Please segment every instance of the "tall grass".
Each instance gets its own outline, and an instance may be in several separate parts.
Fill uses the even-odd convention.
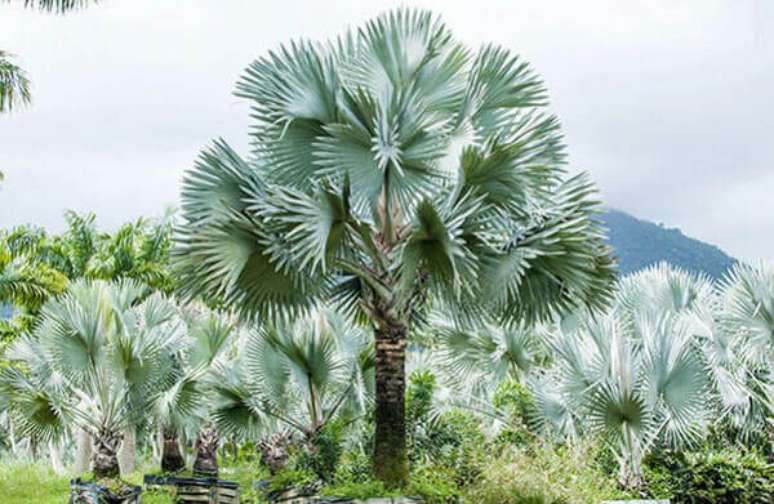
[[[483,470],[481,478],[466,491],[465,502],[474,502],[480,504],[598,503],[602,500],[631,497],[618,488],[609,468],[604,468],[599,460],[600,450],[589,442],[576,445],[555,447],[532,446],[527,449],[509,448],[496,458]]]

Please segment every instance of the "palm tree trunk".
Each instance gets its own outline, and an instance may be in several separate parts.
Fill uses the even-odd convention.
[[[30,453],[31,457],[34,461],[38,459],[38,445],[36,440],[34,439],[30,439],[29,444]]]
[[[80,428],[76,428],[76,451],[74,467],[74,472],[76,477],[89,470],[91,454],[92,454],[92,439],[88,432]]]
[[[177,432],[172,429],[162,428],[163,444],[161,462],[161,468],[162,472],[171,473],[180,471],[185,469],[185,461],[182,454],[178,437]]]
[[[60,448],[57,442],[53,441],[49,441],[49,454],[51,462],[52,468],[55,474],[62,475],[66,472],[61,458]]]
[[[217,451],[219,442],[218,434],[213,424],[209,423],[200,429],[194,447],[196,457],[193,466],[193,472],[195,476],[212,477],[218,477]]]
[[[15,433],[13,421],[9,418],[8,420],[9,430],[9,435],[11,446],[11,452],[14,456],[14,458],[17,454],[17,446],[15,437]]]
[[[405,404],[405,354],[407,329],[404,324],[384,323],[375,332],[375,344],[376,356],[375,369],[376,373],[375,438],[373,461],[375,475],[389,487],[400,487],[408,481],[408,469],[406,449]]]
[[[121,444],[121,434],[102,428],[93,439],[94,443],[94,450],[92,459],[94,474],[96,479],[111,478],[117,478],[120,473],[120,468],[117,454]]]
[[[120,471],[123,476],[131,473],[135,470],[136,458],[136,440],[135,438],[136,432],[134,427],[130,427],[125,430],[120,450],[118,454]]]

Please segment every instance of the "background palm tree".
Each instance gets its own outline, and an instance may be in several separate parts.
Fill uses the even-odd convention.
[[[163,441],[161,463],[161,469],[165,472],[176,472],[185,468],[185,462],[179,440],[182,433],[188,430],[196,431],[197,456],[193,466],[199,472],[217,472],[217,432],[212,431],[210,419],[212,411],[208,397],[214,393],[209,380],[219,364],[227,365],[236,332],[234,325],[224,317],[199,307],[187,307],[181,310],[186,329],[185,341],[174,356],[174,378],[169,385],[156,399],[154,409]]]
[[[10,320],[0,320],[0,348],[12,340],[23,331],[31,329],[35,322],[37,312],[44,302],[51,296],[63,292],[67,284],[67,278],[61,273],[40,260],[36,255],[25,250],[16,250],[9,246],[8,242],[0,238],[0,307],[9,307],[16,312]]]
[[[379,17],[330,44],[294,43],[252,63],[237,86],[237,94],[253,102],[255,155],[245,161],[222,140],[205,150],[184,180],[182,221],[174,254],[185,295],[219,298],[248,318],[256,314],[272,317],[306,311],[320,301],[333,299],[346,314],[368,324],[374,330],[376,358],[376,430],[373,462],[377,477],[392,485],[404,483],[407,475],[404,407],[406,339],[412,324],[421,322],[430,304],[446,310],[456,322],[493,318],[499,322],[525,322],[547,317],[554,309],[603,305],[614,270],[595,215],[594,188],[586,175],[565,178],[563,148],[557,119],[540,110],[547,104],[545,87],[524,61],[502,48],[487,45],[474,53],[455,40],[449,30],[428,12],[400,9]]]
[[[333,312],[322,310],[289,323],[265,324],[250,334],[243,351],[235,360],[222,367],[214,378],[216,397],[215,417],[223,431],[248,437],[257,434],[265,438],[290,430],[309,441],[332,420],[351,422],[364,414],[373,397],[374,364],[373,349],[368,337],[358,328],[351,325]]]
[[[79,281],[72,284],[64,298],[50,301],[45,305],[39,327],[31,334],[15,342],[9,354],[11,361],[22,365],[4,369],[0,385],[10,399],[11,411],[22,434],[43,441],[58,437],[70,427],[77,427],[89,433],[93,441],[92,461],[95,477],[116,477],[120,471],[118,455],[124,432],[135,425],[170,375],[172,362],[169,356],[175,352],[180,339],[173,306],[157,293],[142,301],[148,289],[132,282],[113,284],[100,281]]]
[[[770,442],[774,443],[774,426],[770,421],[774,407],[772,400],[774,396],[774,267],[762,261],[756,264],[737,263],[720,284],[720,313],[714,333],[719,335],[719,343],[711,347],[717,349],[714,355],[718,378],[716,382],[719,389],[725,386],[730,392],[725,395],[735,399],[724,401],[733,423],[744,437],[767,432]]]
[[[539,381],[535,380],[536,423],[543,431],[554,431],[563,436],[572,436],[579,431],[595,432],[603,435],[619,463],[621,484],[628,489],[642,486],[642,458],[657,443],[679,448],[700,438],[712,412],[706,398],[709,392],[709,379],[698,348],[694,347],[691,327],[677,317],[640,318],[635,326],[625,324],[613,315],[602,319],[584,321],[570,332],[566,332],[551,342],[556,360],[553,369]]]
[[[13,55],[0,49],[0,113],[12,111],[16,107],[27,105],[31,102],[30,82],[25,71],[13,62]]]

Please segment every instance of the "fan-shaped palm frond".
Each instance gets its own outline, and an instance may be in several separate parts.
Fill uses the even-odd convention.
[[[758,358],[771,360],[774,353],[774,267],[762,262],[757,265],[738,263],[723,280],[721,288],[722,292],[723,310],[722,317],[724,323],[741,333],[748,343],[751,353],[750,358],[755,354]]]
[[[772,402],[774,387],[774,304],[774,269],[764,261],[754,265],[737,263],[720,284],[720,313],[716,333],[724,336],[724,347],[728,349],[728,359],[719,367],[724,373],[722,383],[728,393],[724,396],[735,400],[728,406],[735,424],[745,436],[766,427],[766,420],[774,410]]]
[[[222,429],[242,434],[260,432],[267,435],[289,428],[299,431],[303,436],[312,436],[320,428],[334,418],[353,419],[363,414],[364,408],[370,401],[373,388],[373,358],[367,338],[358,330],[333,313],[322,311],[310,317],[280,324],[266,324],[251,334],[247,347],[241,355],[227,367],[221,368],[214,381],[217,395],[215,415]]]
[[[539,347],[538,329],[525,326],[505,328],[489,324],[485,326],[467,329],[438,321],[433,322],[430,330],[437,334],[436,339],[440,352],[438,359],[444,375],[452,379],[457,390],[464,390],[473,395],[490,395],[501,384],[510,379],[523,381],[535,363]]]
[[[691,273],[685,270],[672,266],[667,263],[661,263],[628,276],[621,280],[618,286],[616,306],[622,316],[635,316],[639,313],[648,312],[655,315],[670,313],[688,313],[692,311],[700,310],[710,302],[713,295],[713,287],[709,278],[704,275]]]

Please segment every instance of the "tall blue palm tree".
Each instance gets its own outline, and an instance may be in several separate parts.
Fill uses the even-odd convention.
[[[186,174],[182,191],[182,220],[174,253],[185,294],[207,297],[232,305],[245,316],[281,317],[305,311],[322,300],[336,302],[342,310],[373,328],[376,354],[376,430],[373,462],[377,477],[392,485],[403,483],[407,475],[404,411],[405,352],[408,333],[431,306],[444,310],[459,324],[486,319],[500,323],[532,321],[577,305],[596,307],[603,303],[614,272],[602,231],[593,216],[597,211],[594,187],[586,174],[567,177],[564,166],[565,154],[558,120],[543,110],[547,103],[546,89],[527,63],[504,48],[488,45],[474,52],[455,40],[448,28],[429,12],[401,8],[381,16],[329,43],[293,42],[251,63],[237,86],[237,94],[253,103],[253,155],[243,158],[221,139],[203,151],[195,167]]]

